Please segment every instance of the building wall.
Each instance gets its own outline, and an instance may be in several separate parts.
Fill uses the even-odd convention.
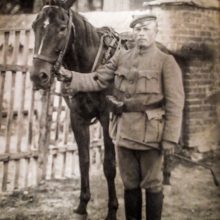
[[[112,0],[110,1],[104,1],[103,8],[104,11],[118,11],[129,10],[130,8],[130,4],[129,0]]]
[[[142,10],[143,8],[143,3],[146,2],[146,0],[110,0],[104,0],[103,5],[104,5],[103,10],[106,11],[115,11],[132,10]],[[147,0],[147,3],[148,2],[152,1],[151,0]]]
[[[218,128],[220,115],[216,114],[216,103],[210,103],[206,98],[208,93],[219,86],[220,64],[219,47],[220,49],[220,15],[219,10],[206,8],[207,9],[181,4],[183,5],[165,5],[161,6],[157,5],[146,8],[157,15],[159,23],[158,41],[162,43],[175,54],[177,59],[180,63],[183,73],[183,78],[186,97],[184,114],[183,131],[182,140],[185,146],[192,147],[201,151],[207,151],[217,147],[218,146],[219,132]]]

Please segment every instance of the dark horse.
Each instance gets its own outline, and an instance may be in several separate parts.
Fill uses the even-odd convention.
[[[35,86],[39,89],[46,89],[50,88],[56,73],[61,64],[67,69],[87,73],[95,68],[94,62],[98,64],[103,61],[103,57],[108,58],[112,56],[113,51],[105,47],[106,42],[103,43],[103,38],[98,29],[94,28],[84,17],[73,11],[70,8],[74,2],[73,0],[62,1],[64,0],[57,1],[53,0],[45,3],[33,24],[33,28],[35,36],[35,45],[33,62],[33,66],[31,72],[31,78]],[[103,128],[104,144],[105,148],[104,153],[104,173],[107,180],[109,201],[108,204],[108,213],[106,219],[111,220],[116,219],[116,214],[118,207],[118,203],[116,195],[115,182],[116,170],[114,146],[108,132],[109,120],[109,114],[105,97],[105,91],[101,92],[85,93],[78,93],[71,97],[66,96],[64,97],[70,110],[72,131],[73,130],[78,147],[79,157],[79,161],[81,176],[81,186],[80,201],[78,206],[74,212],[80,215],[87,215],[87,205],[90,199],[89,170],[89,145],[90,141],[89,126],[94,118],[98,119]],[[110,48],[116,49],[118,38],[110,37],[105,40],[109,41]]]

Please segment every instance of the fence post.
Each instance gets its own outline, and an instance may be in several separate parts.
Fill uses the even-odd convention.
[[[50,127],[52,119],[51,110],[51,98],[50,91],[44,91],[42,97],[42,108],[40,120],[39,143],[39,148],[38,167],[38,183],[39,183],[44,180],[45,180],[46,176],[47,164],[48,156],[48,152],[50,137]]]

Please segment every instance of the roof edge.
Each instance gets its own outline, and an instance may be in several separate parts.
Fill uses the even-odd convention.
[[[179,6],[183,5],[187,6],[191,6],[199,8],[208,9],[216,10],[220,10],[220,5],[219,1],[217,1],[211,0],[211,3],[207,1],[199,0],[153,0],[155,1],[145,2],[143,4],[144,7],[155,6],[161,6],[168,5]]]

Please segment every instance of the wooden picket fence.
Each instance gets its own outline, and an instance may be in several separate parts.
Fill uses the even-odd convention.
[[[43,179],[60,178],[70,178],[79,176],[78,159],[78,154],[76,144],[70,126],[69,110],[61,97],[52,95],[48,92],[34,92],[30,81],[29,70],[32,62],[33,44],[33,34],[30,29],[16,29],[10,30],[0,29],[0,192],[10,191],[36,185]],[[91,127],[91,149],[90,153],[91,159],[91,169],[94,173],[99,171],[102,164],[102,159],[103,155],[102,150],[102,132],[99,124],[96,124]],[[61,85],[57,82],[54,87],[54,91],[59,92]]]

